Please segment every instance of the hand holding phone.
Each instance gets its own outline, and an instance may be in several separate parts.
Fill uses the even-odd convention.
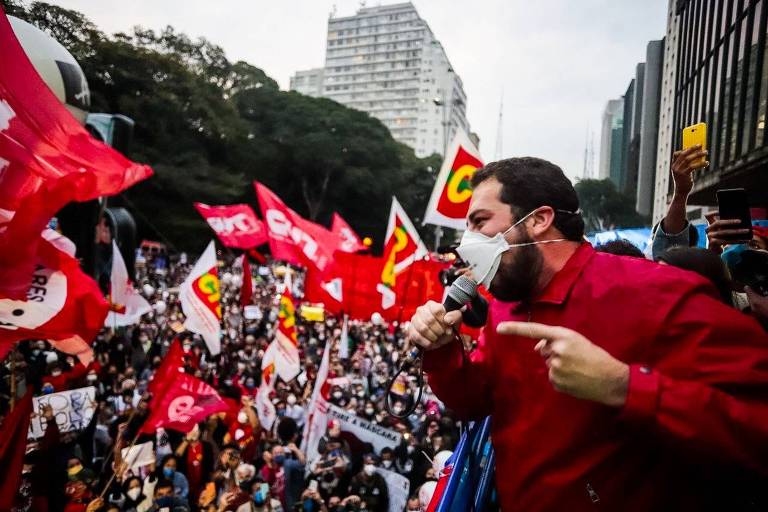
[[[739,230],[739,233],[733,233],[725,234],[723,239],[731,243],[749,242],[753,236],[752,232],[751,217],[746,189],[741,188],[734,189],[723,189],[716,192],[718,203],[719,218],[723,221],[728,220],[738,220],[729,225],[731,230]]]
[[[703,151],[704,154],[693,152],[688,155],[693,157],[689,163],[692,169],[700,168],[706,166],[707,134],[707,127],[706,123],[698,123],[684,128],[682,134],[682,148],[683,152],[699,146],[699,151]]]

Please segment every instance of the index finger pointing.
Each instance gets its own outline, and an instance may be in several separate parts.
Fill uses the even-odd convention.
[[[567,330],[561,327],[531,322],[518,322],[510,321],[508,322],[501,322],[497,327],[497,333],[505,335],[515,335],[538,339],[553,339],[562,336]]]

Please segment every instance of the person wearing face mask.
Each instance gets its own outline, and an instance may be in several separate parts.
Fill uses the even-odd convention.
[[[125,500],[123,504],[123,510],[126,512],[144,512],[152,507],[152,502],[151,493],[147,494],[143,488],[142,482],[140,478],[134,476],[128,478],[123,484],[122,489],[125,496]]]
[[[224,437],[224,444],[234,443],[238,445],[241,452],[242,460],[246,462],[252,462],[256,456],[258,448],[258,444],[261,438],[262,430],[258,417],[253,407],[253,400],[250,396],[244,395],[240,398],[242,407],[236,416],[235,421],[231,422],[227,433]]]
[[[475,277],[494,297],[477,349],[465,357],[453,334],[461,319],[461,311],[447,313],[441,304],[431,302],[418,308],[409,325],[408,340],[424,350],[424,365],[432,390],[461,419],[479,419],[493,414],[492,433],[500,478],[497,482],[501,508],[527,510],[591,510],[598,499],[603,507],[628,511],[663,509],[675,502],[677,511],[727,507],[733,488],[707,484],[707,479],[727,472],[720,460],[745,473],[768,470],[760,446],[768,446],[768,412],[752,398],[768,391],[768,338],[756,321],[723,304],[710,284],[696,274],[644,260],[595,252],[583,239],[584,225],[574,187],[559,167],[538,158],[514,158],[488,164],[473,175],[467,230],[457,251]],[[741,489],[751,498],[757,491]]]
[[[389,508],[389,496],[386,482],[382,476],[376,472],[376,457],[372,454],[368,454],[364,456],[364,463],[362,471],[353,477],[349,484],[348,495],[357,495],[366,504],[365,509],[374,512],[388,512]]]
[[[174,496],[174,487],[172,483],[164,480],[160,480],[155,487],[152,506],[149,510],[152,512],[189,512],[190,508],[184,500]]]
[[[384,447],[381,452],[381,468],[389,470],[393,470],[394,466],[394,451],[388,447]]]
[[[169,481],[173,484],[174,490],[174,496],[183,500],[187,500],[189,495],[189,484],[185,475],[181,472],[177,470],[178,463],[175,455],[169,454],[164,457],[161,462],[158,473],[158,479],[164,479]]]
[[[302,429],[304,425],[306,413],[304,409],[298,402],[296,395],[294,393],[290,393],[286,399],[286,407],[285,416],[291,418],[295,421],[298,428]]]

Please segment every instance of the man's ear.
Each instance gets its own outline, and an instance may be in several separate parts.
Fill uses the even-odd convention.
[[[555,212],[553,208],[548,206],[543,206],[536,210],[531,216],[532,222],[530,225],[530,229],[531,235],[535,238],[544,234],[553,226],[555,217]]]

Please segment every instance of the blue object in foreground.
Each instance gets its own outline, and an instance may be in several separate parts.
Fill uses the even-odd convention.
[[[446,467],[452,466],[452,470],[439,503],[435,510],[439,512],[465,512],[472,511],[479,512],[491,509],[488,505],[495,493],[493,492],[495,468],[495,456],[490,437],[490,426],[491,418],[487,417],[483,421],[472,423],[467,431],[463,433],[453,454],[446,463]]]

